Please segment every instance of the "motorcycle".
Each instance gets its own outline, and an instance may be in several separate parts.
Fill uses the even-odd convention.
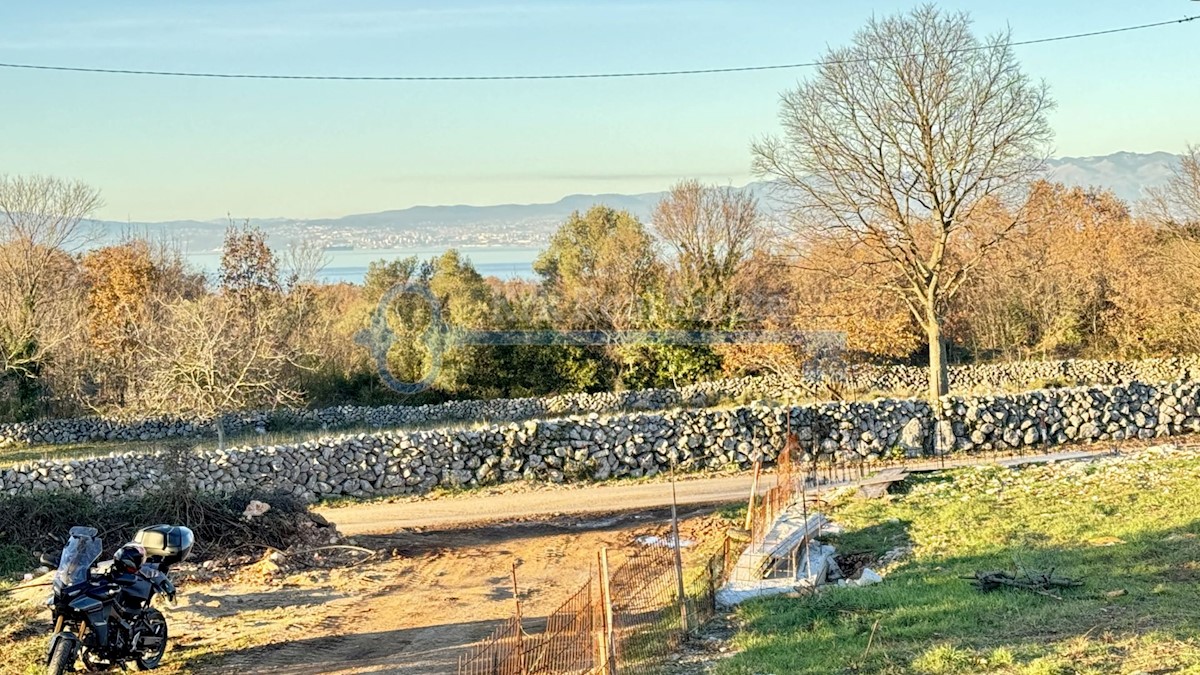
[[[96,565],[103,551],[103,544],[95,528],[74,526],[59,559],[53,582],[53,594],[46,602],[51,608],[54,627],[46,657],[47,674],[55,675],[74,671],[77,658],[89,672],[118,666],[124,671],[131,660],[140,671],[157,668],[166,650],[168,635],[166,618],[151,604],[156,595],[164,595],[173,604],[176,590],[168,575],[171,566],[186,559],[194,543],[194,536],[187,527],[160,525],[139,530],[131,543],[119,549],[112,560]]]

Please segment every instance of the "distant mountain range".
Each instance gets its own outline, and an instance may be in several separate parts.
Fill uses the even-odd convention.
[[[1144,154],[1123,152],[1094,157],[1052,159],[1048,163],[1048,179],[1070,185],[1087,187],[1092,186],[1110,189],[1120,198],[1132,204],[1146,197],[1145,188],[1161,186],[1169,178],[1180,162],[1180,156],[1164,152]]]
[[[574,211],[602,203],[646,219],[665,192],[630,194],[569,195],[553,203],[534,204],[417,206],[409,208],[325,219],[262,218],[249,221],[266,231],[273,246],[301,239],[312,240],[337,249],[402,249],[481,245],[542,247],[556,227]],[[1048,162],[1047,178],[1070,185],[1111,189],[1117,196],[1131,203],[1143,198],[1145,188],[1163,184],[1179,161],[1179,156],[1163,152],[1145,154],[1120,152],[1100,157],[1060,158]],[[188,253],[207,252],[220,247],[227,221],[184,220],[148,223],[97,222],[109,242],[130,234],[177,241]],[[753,183],[746,187],[763,196],[764,207],[772,207],[763,183]]]

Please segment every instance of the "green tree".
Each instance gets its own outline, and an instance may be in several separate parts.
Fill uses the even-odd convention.
[[[452,248],[432,261],[429,288],[441,309],[442,320],[448,330],[433,339],[441,341],[436,347],[442,351],[442,363],[435,384],[451,396],[494,397],[506,394],[496,375],[501,365],[497,348],[491,345],[457,345],[456,333],[468,330],[482,330],[498,328],[493,322],[491,289],[471,263]]]
[[[538,257],[533,266],[552,299],[561,328],[585,328],[595,330],[625,330],[639,325],[643,317],[643,296],[660,282],[662,267],[655,250],[653,239],[639,220],[627,212],[598,204],[583,214],[576,212],[552,235],[548,248]]]
[[[398,258],[390,260],[382,259],[370,262],[363,281],[364,299],[370,303],[377,303],[383,296],[387,292],[395,286],[407,284],[417,278],[421,263],[415,255],[404,258]]]
[[[411,285],[428,288],[432,274],[432,265],[428,262],[421,262],[414,255],[403,259],[380,260],[370,263],[364,281],[364,312],[360,319],[362,328],[368,326],[374,314],[382,309],[388,326],[396,338],[387,351],[388,368],[399,379],[410,382],[420,381],[431,366],[431,352],[425,342],[425,334],[430,326],[431,317],[430,308],[425,298],[402,291]],[[435,399],[433,392],[427,392],[418,399]],[[380,303],[386,298],[387,304],[381,308]]]

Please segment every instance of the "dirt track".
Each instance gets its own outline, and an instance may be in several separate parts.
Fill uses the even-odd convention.
[[[413,528],[446,527],[566,514],[589,514],[659,508],[671,505],[672,493],[670,482],[658,481],[646,483],[581,486],[542,486],[516,492],[443,497],[436,499],[410,499],[393,503],[375,502],[336,507],[317,508],[317,512],[338,526],[339,531],[347,535],[389,533]],[[747,500],[753,479],[751,474],[744,474],[711,478],[691,477],[677,481],[675,491],[679,505],[721,504]],[[908,470],[929,470],[984,463],[1013,464],[1083,458],[1113,452],[1111,444],[1092,448],[1045,454],[1031,454],[1001,458],[971,457],[909,463]],[[774,486],[775,475],[765,472],[760,479],[759,491]],[[848,480],[827,486],[845,485]]]
[[[337,526],[344,535],[389,533],[412,528],[449,527],[475,523],[546,517],[552,515],[574,515],[662,508],[671,504],[672,492],[669,481],[636,484],[577,487],[552,487],[513,493],[413,500],[394,503],[372,503],[314,509]],[[747,500],[753,479],[750,474],[678,481],[675,488],[680,506],[720,504]],[[774,486],[774,475],[764,473],[760,478],[759,491]]]
[[[497,621],[513,614],[512,566],[515,561],[524,615],[535,624],[584,583],[601,546],[617,561],[640,535],[667,535],[669,510],[586,519],[563,517],[545,521],[355,538],[366,547],[390,551],[390,558],[351,568],[292,575],[281,582],[265,584],[251,572],[238,581],[184,591],[181,606],[168,613],[178,654],[200,649],[220,654],[204,659],[194,673],[269,673],[295,675],[370,673],[399,673],[425,675],[452,673],[464,648],[488,635]],[[682,512],[681,536],[692,541],[718,538],[726,525],[707,508]]]

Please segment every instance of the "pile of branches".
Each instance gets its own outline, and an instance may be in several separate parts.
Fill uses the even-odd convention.
[[[248,548],[285,550],[298,544],[327,543],[333,531],[321,517],[309,512],[305,503],[289,494],[244,492],[226,496],[197,492],[186,488],[168,487],[140,495],[107,502],[99,502],[86,495],[72,491],[0,496],[0,552],[1,574],[28,570],[37,564],[38,555],[45,552],[56,556],[69,529],[76,525],[95,527],[102,534],[106,554],[128,541],[138,529],[155,524],[183,525],[193,530],[196,538],[193,560],[224,556]],[[243,515],[251,500],[267,503],[271,508],[261,515],[249,519]]]
[[[1060,596],[1053,591],[1061,589],[1082,586],[1084,581],[1067,577],[1055,577],[1053,567],[1047,572],[1019,571],[1015,573],[1004,571],[976,571],[973,576],[964,576],[963,579],[971,579],[976,589],[985,592],[1004,587],[1016,588],[1030,591],[1056,599],[1061,600]]]

